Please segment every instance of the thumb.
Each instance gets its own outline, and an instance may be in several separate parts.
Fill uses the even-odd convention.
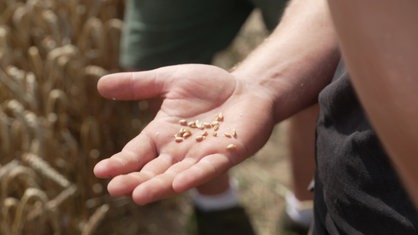
[[[110,99],[129,100],[136,100],[145,99],[162,96],[164,93],[163,88],[165,87],[164,85],[167,80],[162,78],[158,76],[156,70],[149,70],[151,71],[135,72],[129,72],[117,73],[106,75],[100,78],[97,85],[97,89],[102,96]]]

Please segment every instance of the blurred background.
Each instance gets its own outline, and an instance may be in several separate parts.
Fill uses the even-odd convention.
[[[186,194],[142,207],[136,205],[128,198],[111,198],[106,191],[106,181],[95,178],[91,170],[96,162],[120,150],[126,142],[140,132],[150,119],[146,102],[118,102],[101,98],[96,90],[96,82],[104,74],[121,71],[118,65],[118,55],[120,35],[123,26],[124,0],[0,0],[0,204],[0,235],[21,234],[48,234],[74,235],[101,234],[148,235],[185,234],[191,214],[190,200]],[[283,193],[290,185],[289,166],[281,128],[284,123],[277,126],[270,140],[264,148],[253,157],[232,170],[232,175],[239,180],[240,199],[250,216],[259,235],[272,235],[283,205]],[[216,57],[215,64],[224,68],[230,68],[264,39],[267,34],[260,20],[260,15],[255,10],[232,45]]]

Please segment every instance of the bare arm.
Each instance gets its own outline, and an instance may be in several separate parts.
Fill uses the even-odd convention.
[[[270,38],[231,73],[213,66],[203,65],[185,65],[171,66],[145,72],[113,74],[103,77],[98,84],[99,92],[106,97],[122,100],[143,99],[162,96],[164,101],[155,119],[147,125],[141,133],[133,139],[119,152],[97,164],[94,171],[98,177],[112,178],[107,189],[113,196],[130,195],[137,204],[144,204],[170,196],[197,186],[223,173],[228,169],[243,161],[261,148],[267,141],[275,123],[284,119],[316,101],[317,94],[328,82],[339,57],[333,30],[324,0],[295,0],[288,8],[281,24]],[[207,136],[204,141],[194,140],[202,131],[193,129],[193,137],[176,142],[173,135],[178,136],[181,119],[211,122],[218,113],[223,113],[224,119],[218,131],[220,136],[224,132],[238,131],[237,138],[232,138]]]
[[[392,159],[417,206],[418,204],[418,69],[418,29],[417,25],[418,19],[418,2],[413,0],[383,1],[379,0],[364,1],[360,0],[344,1],[330,0],[329,3],[340,41],[342,52],[352,78],[353,84],[366,111],[384,146]]]
[[[307,1],[291,1],[279,25],[270,37],[259,47],[248,56],[245,61],[238,65],[233,74],[240,78],[256,80],[257,83],[270,88],[275,97],[275,120],[280,121],[316,102],[318,93],[327,85],[332,77],[340,57],[337,48],[337,40],[325,0],[309,0]]]

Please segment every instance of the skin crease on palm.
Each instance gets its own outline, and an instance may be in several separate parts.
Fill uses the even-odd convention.
[[[137,136],[125,145],[121,152],[115,154],[110,158],[101,161],[94,168],[95,175],[102,178],[112,178],[108,185],[108,192],[114,196],[130,195],[137,204],[142,205],[174,195],[202,184],[208,180],[223,173],[228,169],[249,157],[265,144],[269,137],[274,123],[274,115],[259,115],[273,113],[273,98],[267,90],[258,84],[251,83],[247,80],[239,80],[225,70],[209,65],[178,65],[137,73],[127,73],[105,76],[98,82],[98,89],[101,95],[107,98],[119,100],[138,100],[156,97],[163,97],[163,103],[155,119]],[[199,142],[189,139],[181,143],[174,142],[174,136],[179,130],[179,120],[183,119],[192,120],[211,121],[220,113],[224,114],[224,119],[218,133],[235,129],[237,133],[237,138],[214,137],[210,136],[203,141]],[[226,146],[231,143],[235,144],[236,148],[227,150]]]

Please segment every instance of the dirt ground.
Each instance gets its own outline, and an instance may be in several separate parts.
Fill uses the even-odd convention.
[[[268,142],[257,154],[233,169],[230,174],[238,180],[240,201],[247,211],[252,221],[258,235],[274,235],[276,223],[283,208],[283,199],[284,193],[290,186],[290,171],[284,141],[283,129],[286,124],[284,123],[277,126]],[[97,234],[129,234],[152,235],[187,235],[187,227],[192,211],[190,200],[187,193],[179,196],[139,208],[127,198],[111,198],[114,209],[108,216],[102,229],[98,229]],[[261,22],[259,13],[255,12],[247,22],[230,48],[216,56],[215,64],[225,68],[231,67],[264,39],[267,34]],[[137,219],[137,223],[131,221]]]

